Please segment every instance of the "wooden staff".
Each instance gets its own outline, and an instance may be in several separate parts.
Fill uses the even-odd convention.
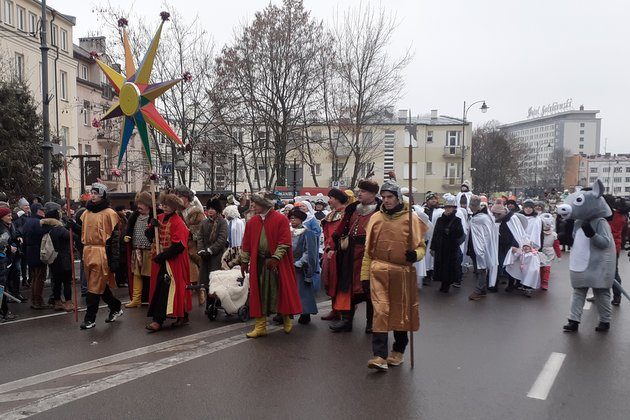
[[[152,202],[153,214],[154,219],[157,220],[157,208],[155,194],[156,193],[155,188],[154,176],[152,174],[150,177],[150,185]],[[159,254],[161,251],[159,239],[159,227],[156,225],[154,235],[154,241],[156,249],[156,254]]]
[[[73,231],[71,225],[69,225],[69,241],[70,247],[71,269],[72,287],[73,291],[74,309],[74,314],[75,322],[78,322],[78,300],[76,286],[75,272],[74,249]],[[64,154],[64,160],[65,186],[66,206],[68,217],[71,217],[70,194],[69,180],[68,171],[67,159]]]
[[[413,213],[412,202],[412,163],[413,159],[412,152],[412,142],[413,136],[410,129],[410,134],[408,152],[409,171],[408,175],[409,181],[409,211],[408,216],[409,226],[408,245],[408,249],[414,251],[415,249],[413,243],[413,219],[412,211]],[[409,320],[411,328],[410,329],[410,357],[411,367],[413,370],[415,361],[414,356],[413,321],[413,299],[410,299],[409,304]],[[413,263],[411,263],[409,274],[410,282],[414,281],[411,275],[413,272]],[[410,287],[410,290],[415,290],[414,287]],[[411,117],[410,119],[410,125],[411,123]]]

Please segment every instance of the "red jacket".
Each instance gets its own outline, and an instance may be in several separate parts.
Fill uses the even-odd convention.
[[[614,240],[617,254],[619,254],[621,250],[622,240],[622,236],[623,232],[627,225],[628,221],[626,216],[614,210],[612,218],[609,222]]]

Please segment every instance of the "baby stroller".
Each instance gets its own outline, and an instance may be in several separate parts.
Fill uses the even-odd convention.
[[[211,322],[217,318],[219,310],[224,311],[227,316],[237,315],[240,321],[245,322],[249,320],[249,307],[248,303],[249,285],[249,274],[243,276],[238,265],[231,267],[234,260],[232,254],[235,250],[227,250],[223,257],[223,270],[218,270],[211,273],[209,279],[208,293],[205,312]]]

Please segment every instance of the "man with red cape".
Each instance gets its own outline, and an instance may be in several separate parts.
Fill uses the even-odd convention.
[[[241,255],[241,270],[250,273],[250,283],[249,300],[250,316],[255,318],[255,328],[246,336],[251,339],[267,335],[267,316],[277,313],[282,315],[284,332],[288,334],[292,328],[291,315],[302,314],[301,302],[299,297],[293,264],[292,239],[287,218],[274,210],[275,196],[271,193],[262,191],[252,195],[251,199],[254,216],[247,222],[243,239]]]
[[[171,326],[180,326],[188,323],[188,314],[192,309],[192,303],[191,292],[185,288],[190,282],[190,269],[187,251],[189,231],[179,213],[184,207],[182,200],[174,194],[166,194],[160,197],[163,213],[153,219],[146,235],[154,242],[152,250],[153,260],[151,270],[150,301],[148,315],[153,321],[145,327],[152,333],[161,330],[164,322],[168,317],[177,319]],[[155,246],[154,233],[156,225],[158,228],[160,251],[158,254]]]

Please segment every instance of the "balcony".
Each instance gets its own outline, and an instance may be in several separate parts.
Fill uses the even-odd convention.
[[[462,157],[462,147],[460,146],[444,146],[443,153],[443,157],[446,158],[457,158],[461,159]]]
[[[114,134],[112,130],[98,130],[96,138],[98,143],[104,147],[112,146],[113,145],[118,143],[118,137]]]
[[[443,180],[442,187],[446,189],[450,189],[454,188],[458,189],[460,185],[460,177],[445,177]]]

